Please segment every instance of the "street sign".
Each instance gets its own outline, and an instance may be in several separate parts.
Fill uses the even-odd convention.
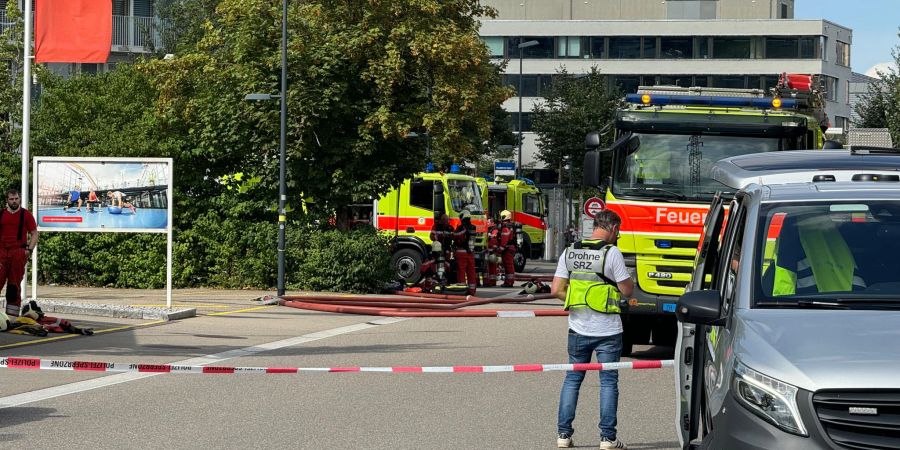
[[[516,176],[516,163],[512,161],[494,161],[494,176]]]
[[[592,197],[585,202],[584,207],[584,213],[588,216],[593,219],[596,215],[596,214],[605,209],[605,202],[601,199],[596,197]]]

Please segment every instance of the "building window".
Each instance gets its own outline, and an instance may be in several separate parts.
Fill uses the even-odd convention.
[[[699,87],[709,87],[710,85],[709,80],[709,76],[695,76],[693,85]]]
[[[615,80],[614,85],[623,93],[636,93],[638,88],[641,83],[641,76],[621,76],[615,76]]]
[[[609,59],[636,59],[641,57],[641,37],[611,37],[609,40]]]
[[[657,47],[657,39],[654,37],[644,37],[643,40],[642,53],[642,57],[646,59],[657,59],[657,52],[656,54]]]
[[[665,86],[669,86],[690,87],[694,86],[692,78],[694,78],[690,75],[668,75],[664,76],[660,76],[658,85]]]
[[[751,40],[749,37],[743,38],[723,38],[715,37],[713,40],[713,58],[722,59],[749,59],[751,54]]]
[[[80,63],[80,73],[83,75],[96,75],[98,72],[98,64],[88,63]]]
[[[590,37],[590,57],[594,59],[602,59],[606,58],[605,43],[605,37]]]
[[[746,88],[746,76],[726,75],[721,76],[712,76],[712,87],[717,88],[723,88],[742,89]]]
[[[800,59],[813,59],[817,58],[817,49],[818,37],[801,37],[799,41],[800,47]]]
[[[850,45],[846,43],[840,41],[836,41],[836,64],[847,67],[850,67]]]
[[[765,57],[768,59],[795,59],[799,57],[799,52],[800,40],[795,37],[767,37],[765,40]]]
[[[522,115],[522,132],[532,132],[532,117],[530,112],[523,112]],[[510,129],[514,132],[518,132],[518,122],[519,112],[510,112],[510,118],[511,124]]]
[[[788,17],[788,5],[783,3],[779,6],[781,6],[780,11],[780,18],[783,19],[787,19]]]
[[[547,95],[551,82],[551,75],[522,75],[522,97],[539,97]],[[503,84],[511,87],[516,91],[516,95],[519,95],[518,91],[519,87],[519,74],[507,74],[503,76]]]
[[[568,37],[557,37],[557,56],[561,58],[577,58],[581,56],[581,37],[570,36]]]
[[[694,46],[693,39],[689,37],[684,38],[680,37],[662,37],[660,40],[660,58],[667,59],[689,59],[693,57],[693,48]]]
[[[824,76],[825,84],[825,95],[827,100],[831,101],[836,102],[838,97],[838,79],[834,77],[828,76]]]
[[[658,84],[657,81],[657,77],[653,75],[646,75],[641,77],[641,86],[655,86]]]
[[[710,58],[711,54],[712,44],[712,38],[708,37],[696,37],[695,51],[696,57],[700,59],[706,59]]]
[[[780,77],[777,75],[765,75],[761,77],[762,81],[762,89],[768,92],[775,87],[778,83]]]
[[[492,36],[488,37],[483,37],[484,42],[488,49],[491,57],[501,57],[505,54],[504,49],[504,45],[505,39],[502,37],[497,37]]]
[[[550,37],[509,37],[507,40],[507,57],[513,59],[519,57],[520,50],[518,46],[520,42],[537,41],[538,45],[526,48],[521,50],[525,59],[553,59],[555,50],[554,45],[554,38]]]

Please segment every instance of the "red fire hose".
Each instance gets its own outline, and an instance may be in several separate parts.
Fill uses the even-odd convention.
[[[325,312],[402,317],[495,317],[506,314],[512,315],[525,313],[538,317],[568,315],[567,311],[559,309],[527,310],[488,310],[484,309],[466,310],[461,308],[496,303],[521,303],[551,298],[550,294],[545,294],[500,298],[482,298],[470,296],[465,300],[453,298],[440,299],[441,295],[435,294],[440,298],[428,298],[404,296],[344,295],[319,295],[284,296],[280,302],[284,306]]]

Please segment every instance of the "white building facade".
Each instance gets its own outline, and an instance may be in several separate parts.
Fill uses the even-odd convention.
[[[639,85],[668,85],[767,89],[773,87],[782,73],[820,74],[826,97],[826,111],[834,127],[848,128],[851,114],[849,100],[851,29],[823,20],[796,20],[779,18],[793,16],[793,2],[713,0],[661,2],[621,2],[616,0],[585,2],[555,1],[531,2],[495,0],[501,18],[482,20],[481,35],[497,62],[508,60],[504,82],[518,90],[520,65],[518,43],[535,40],[539,45],[524,49],[521,68],[523,75],[523,166],[543,167],[534,157],[537,148],[534,136],[530,131],[530,110],[546,91],[561,67],[574,74],[588,72],[593,65],[608,76],[608,84],[625,93],[634,92]],[[503,8],[506,3],[514,4],[513,11],[521,11],[522,5],[542,5],[544,13],[532,13],[534,17],[553,17],[570,13],[575,19],[506,19]],[[628,17],[628,20],[580,19],[578,5],[620,5],[618,12],[613,8],[604,9],[603,16]],[[513,130],[517,129],[520,98],[514,97],[504,102],[504,108],[511,113]],[[729,11],[725,6],[732,7],[732,15],[744,17],[776,17],[747,19],[721,19],[722,14]],[[576,9],[547,12],[549,4],[569,5]],[[622,15],[625,5],[646,7]],[[670,19],[673,15],[681,18],[687,14],[712,19]],[[640,14],[651,16],[654,20],[637,20],[632,17]],[[590,17],[600,15],[599,10],[590,10],[583,14]],[[674,10],[665,4],[678,4]]]

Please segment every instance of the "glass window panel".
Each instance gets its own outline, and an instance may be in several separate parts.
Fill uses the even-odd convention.
[[[482,37],[485,43],[489,50],[490,56],[495,57],[502,57],[504,54],[504,46],[505,38],[501,37],[489,36],[487,37]]]
[[[557,56],[562,58],[567,56],[568,48],[567,44],[568,38],[566,37],[557,37]]]
[[[611,37],[609,40],[609,59],[633,59],[640,58],[641,48],[641,37]]]
[[[818,39],[815,37],[804,37],[800,39],[800,58],[805,59],[815,59],[817,54],[816,50],[816,46]]]
[[[648,59],[656,59],[656,37],[643,37],[643,48],[642,57]]]
[[[433,210],[434,186],[434,181],[413,181],[410,186],[410,205],[416,207],[428,210]]]
[[[574,37],[570,36],[568,39],[568,49],[567,56],[572,57],[581,57],[581,37]]]
[[[712,87],[719,88],[730,88],[741,89],[746,88],[746,77],[742,76],[725,75],[723,76],[712,76]]]
[[[767,92],[773,88],[777,85],[779,79],[779,75],[764,75],[762,78],[763,87]]]
[[[713,58],[722,59],[749,59],[751,54],[751,38],[718,38],[713,38]]]
[[[843,66],[850,67],[850,45],[844,42],[836,41],[836,64]]]
[[[707,37],[696,37],[697,58],[704,59],[710,58],[710,54],[709,50],[711,38]]]
[[[532,131],[531,112],[526,112],[522,114],[522,124],[523,132],[528,132]],[[509,128],[515,132],[518,132],[518,120],[519,112],[511,112],[510,115],[511,127]]]
[[[641,81],[639,76],[615,76],[615,84],[621,92],[626,93],[635,93],[639,86]]]
[[[709,85],[709,77],[707,76],[695,76],[693,85],[699,87],[708,87]]]
[[[519,57],[519,51],[518,46],[520,42],[538,41],[538,45],[523,49],[523,58],[528,59],[553,59],[555,50],[554,45],[555,38],[551,37],[511,37],[507,39],[507,57],[513,59]]]
[[[692,75],[668,75],[666,76],[660,76],[658,85],[669,86],[692,87]]]
[[[799,53],[799,39],[794,37],[768,37],[765,39],[766,43],[766,59],[793,59],[798,57]]]
[[[605,38],[601,37],[590,37],[590,54],[591,58],[595,59],[599,59],[606,58],[605,52]]]
[[[687,37],[662,37],[660,40],[660,58],[666,59],[670,59],[693,58],[693,38]]]
[[[641,77],[641,85],[646,86],[653,86],[657,85],[656,78],[656,76],[655,76],[646,75]]]

